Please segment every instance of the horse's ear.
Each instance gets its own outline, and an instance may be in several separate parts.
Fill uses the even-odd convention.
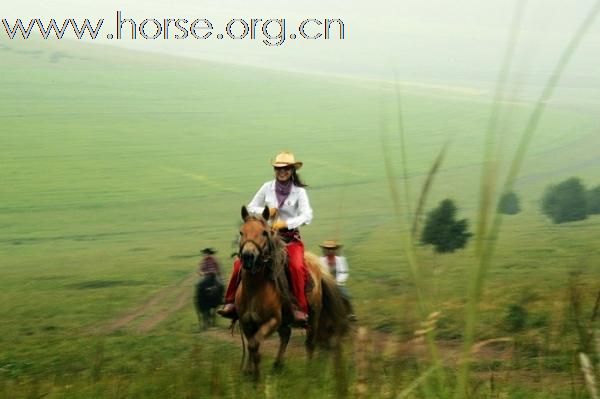
[[[246,207],[247,206],[242,206],[241,211],[241,215],[244,222],[249,215],[249,213]]]
[[[268,220],[270,215],[269,207],[267,206],[266,205],[262,213],[262,217],[266,220]]]

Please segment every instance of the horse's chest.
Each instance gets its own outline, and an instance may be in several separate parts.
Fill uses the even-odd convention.
[[[257,322],[265,319],[270,317],[272,313],[272,310],[268,308],[265,308],[265,305],[261,299],[257,297],[251,299],[248,308],[248,317],[253,321]]]
[[[276,303],[272,303],[273,299],[268,296],[260,295],[253,295],[246,298],[245,304],[242,307],[240,316],[244,320],[250,322],[260,323],[265,320],[273,318],[281,318],[277,315],[279,307]]]

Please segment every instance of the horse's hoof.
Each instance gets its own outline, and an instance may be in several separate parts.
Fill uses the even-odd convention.
[[[281,373],[284,369],[284,363],[282,362],[275,362],[272,369],[274,373]]]

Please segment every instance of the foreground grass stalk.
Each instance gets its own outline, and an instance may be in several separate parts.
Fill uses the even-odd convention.
[[[405,198],[406,219],[408,223],[410,219],[410,210],[412,209],[411,202],[411,194],[408,179],[408,169],[406,152],[405,135],[402,101],[398,80],[395,73],[395,80],[396,84],[394,85],[398,110],[397,114],[398,120],[398,128],[400,139],[402,168]]]
[[[585,353],[579,353],[579,359],[582,372],[584,375],[586,386],[591,398],[594,399],[598,399],[598,395],[594,373],[594,370],[589,358]]]
[[[384,163],[388,180],[389,187],[396,217],[399,223],[401,223],[400,218],[401,211],[400,198],[393,173],[393,169],[391,163],[391,158],[387,149],[388,148],[386,138],[382,136],[382,149],[384,156]],[[409,258],[408,262],[410,270],[415,286],[419,311],[419,312],[422,317],[426,317],[429,307],[425,302],[418,271],[418,267],[415,257],[410,255],[413,251],[409,248],[412,248],[412,239],[410,234],[407,243],[407,254]]]
[[[407,257],[407,261],[415,285],[418,307],[421,320],[425,320],[431,311],[431,306],[426,302],[421,281],[419,267],[415,251],[415,239],[420,219],[422,215],[426,200],[436,174],[444,158],[447,147],[447,142],[438,155],[432,167],[429,172],[418,202],[418,206],[414,216],[412,227],[407,239],[404,240],[405,244],[405,252]],[[388,183],[397,220],[401,224],[400,209],[400,196],[398,192],[390,156],[387,150],[387,139],[383,134],[386,130],[384,125],[382,125],[382,146],[384,157],[384,162],[388,179]],[[436,376],[437,382],[439,387],[443,388],[446,383],[446,378],[440,366],[441,364],[439,352],[435,343],[434,331],[430,331],[425,336],[433,365],[437,371]],[[406,161],[403,161],[403,173],[405,182],[406,214],[406,220],[409,220],[410,209],[407,177],[408,175]],[[401,142],[403,158],[406,153],[404,140]]]
[[[418,377],[407,387],[404,389],[397,395],[397,399],[401,399],[409,397],[415,389],[419,387],[437,368],[439,366],[435,365],[425,371]]]
[[[512,190],[530,143],[545,109],[547,100],[551,97],[569,61],[583,38],[595,20],[600,10],[600,1],[597,1],[589,12],[562,54],[553,72],[545,86],[538,100],[522,134],[520,142],[513,159],[501,193],[505,194]],[[462,355],[457,386],[455,393],[456,398],[467,397],[466,387],[468,379],[470,362],[470,351],[474,338],[475,327],[478,314],[478,305],[483,289],[483,282],[490,265],[494,252],[502,221],[502,213],[496,212],[490,228],[482,245],[478,265],[470,281],[467,308],[465,332]]]
[[[420,225],[420,221],[423,214],[427,198],[433,184],[434,178],[438,171],[444,159],[449,143],[446,141],[430,169],[425,182],[423,185],[415,213],[411,230],[411,240],[416,244],[416,237],[417,237]]]
[[[438,171],[444,159],[448,145],[447,141],[442,148],[428,174],[418,201],[418,205],[414,215],[413,226],[406,242],[406,248],[407,260],[413,273],[415,281],[415,285],[420,282],[420,270],[417,259],[415,248],[417,240],[418,229],[429,192],[433,183],[434,178]],[[446,385],[447,380],[442,368],[438,349],[435,340],[434,331],[432,330],[425,335],[428,347],[432,360],[433,366],[436,367],[436,378],[439,386],[442,390]],[[424,320],[429,316],[430,309],[423,309],[421,311],[421,319]]]
[[[494,155],[498,123],[502,102],[505,96],[505,89],[518,39],[519,34],[526,1],[521,1],[517,5],[510,32],[508,43],[505,54],[503,58],[504,62],[501,68],[494,92],[495,93],[490,116],[486,130],[486,137],[484,145],[484,160],[480,186],[480,198],[478,222],[476,236],[476,253],[478,257],[481,254],[490,216],[495,188],[497,179],[498,165],[497,153]]]

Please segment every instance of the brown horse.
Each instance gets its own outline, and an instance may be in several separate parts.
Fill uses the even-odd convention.
[[[236,293],[235,302],[242,331],[247,340],[248,358],[245,370],[258,379],[260,372],[260,346],[264,340],[276,331],[279,333],[280,343],[274,367],[279,369],[283,364],[283,358],[291,335],[292,309],[292,302],[285,271],[287,258],[284,243],[276,233],[272,233],[267,221],[270,212],[267,206],[260,216],[249,214],[246,208],[242,207],[242,218],[244,222],[240,229],[240,246],[239,255],[242,262],[242,281]],[[339,348],[340,339],[346,334],[349,328],[348,320],[349,310],[346,306],[334,279],[322,267],[318,257],[309,253],[305,253],[305,261],[312,283],[312,290],[307,295],[310,309],[305,343],[309,359],[317,346]]]

